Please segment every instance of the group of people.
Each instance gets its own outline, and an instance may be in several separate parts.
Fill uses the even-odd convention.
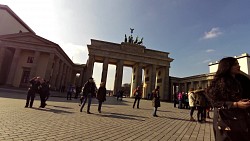
[[[194,110],[197,109],[197,121],[201,123],[206,121],[206,117],[207,118],[211,119],[210,118],[209,112],[211,108],[211,105],[207,98],[205,90],[200,88],[199,89],[194,91],[194,90],[195,89],[191,88],[188,94],[188,99],[190,110],[190,121],[195,121],[195,120],[193,116]]]
[[[158,85],[152,92],[151,94],[152,98],[153,114],[151,114],[155,117],[158,117],[157,112],[158,107],[160,107],[160,95],[159,91],[160,87]],[[140,86],[139,86],[133,91],[133,95],[135,99],[133,104],[133,108],[134,110],[135,106],[137,102],[137,109],[139,109],[140,100],[142,97],[142,91]]]
[[[191,89],[188,94],[188,98],[190,109],[190,120],[194,121],[193,114],[197,106],[197,119],[199,122],[203,121],[206,117],[206,110],[212,106],[214,109],[213,125],[215,140],[218,141],[249,141],[250,139],[250,78],[246,76],[240,71],[240,67],[238,62],[236,58],[230,57],[226,57],[219,61],[218,69],[210,86],[206,90],[200,89],[195,91]],[[106,99],[106,90],[104,81],[101,83],[98,92],[92,76],[85,84],[81,91],[82,95],[80,113],[88,100],[87,113],[90,114],[90,107],[93,96],[97,98],[99,103],[98,110],[101,114],[101,108],[102,104]],[[46,100],[49,95],[49,86],[47,82],[39,77],[35,77],[30,80],[31,85],[28,91],[26,103],[25,107],[32,107],[35,95],[35,93],[39,93],[41,100],[41,106],[43,109],[46,105]],[[152,93],[153,116],[157,117],[157,110],[160,105],[160,100],[159,87],[158,85]],[[133,105],[134,109],[137,102],[138,109],[142,93],[140,86],[138,86],[133,92],[135,99]],[[212,105],[207,104],[209,103]]]
[[[27,95],[25,108],[29,107],[32,108],[33,106],[33,104],[36,93],[40,95],[40,101],[41,99],[40,108],[44,108],[47,105],[46,102],[50,95],[49,88],[49,82],[45,80],[40,77],[36,77],[32,78],[29,82],[30,82],[30,87],[28,89]]]
[[[181,109],[183,108],[188,109],[189,107],[188,94],[183,92],[179,92],[178,94],[175,94],[174,101],[174,106],[175,108],[177,103],[178,104],[178,108]]]
[[[81,91],[81,87],[79,86],[74,87],[72,84],[70,84],[67,89],[67,100],[71,100],[72,98],[73,92],[75,94],[74,98],[77,99]]]
[[[106,90],[105,83],[103,82],[100,83],[100,86],[98,90],[97,89],[96,85],[92,77],[89,78],[89,79],[84,85],[81,92],[82,97],[80,98],[81,104],[80,112],[82,112],[83,109],[87,100],[88,103],[87,108],[87,114],[91,114],[90,109],[91,104],[92,100],[92,98],[94,98],[96,97],[98,101],[98,112],[101,113],[101,110],[102,104],[105,100],[106,102]]]

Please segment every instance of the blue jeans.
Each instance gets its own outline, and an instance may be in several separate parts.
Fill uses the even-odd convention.
[[[88,98],[88,103],[87,112],[91,111],[90,110],[90,108],[92,100],[92,96],[91,95],[87,95],[89,96],[84,97],[81,107],[80,111],[82,111],[83,108]]]

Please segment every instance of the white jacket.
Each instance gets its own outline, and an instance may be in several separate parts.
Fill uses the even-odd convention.
[[[190,92],[188,93],[189,105],[190,107],[194,107],[195,105],[196,97],[194,93],[195,92]]]

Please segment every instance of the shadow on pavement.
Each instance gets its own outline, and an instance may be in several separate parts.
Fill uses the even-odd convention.
[[[49,108],[34,108],[36,107],[32,108],[33,109],[42,111],[51,112],[59,114],[63,113],[70,114],[74,113],[75,112],[70,112],[62,110]]]
[[[52,106],[57,108],[70,109],[74,109],[70,107],[58,106],[49,105],[47,106]]]
[[[95,115],[103,117],[114,118],[122,119],[131,120],[145,121],[145,119],[139,119],[142,118],[149,118],[147,117],[133,115],[129,115],[125,114],[115,113],[103,112],[103,114],[95,114]]]

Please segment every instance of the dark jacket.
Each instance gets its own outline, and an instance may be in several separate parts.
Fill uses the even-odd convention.
[[[45,83],[42,83],[40,88],[39,91],[40,95],[47,96],[51,95],[50,94],[49,89],[49,84],[47,82],[43,82]]]
[[[39,88],[40,86],[40,82],[35,80],[33,79],[35,78],[32,79],[29,81],[31,85],[30,84],[29,91],[27,92],[32,93],[38,93]]]
[[[152,105],[154,107],[160,107],[160,97],[159,90],[157,89],[155,89],[152,94],[153,94]]]
[[[142,93],[140,89],[136,89],[133,91],[133,96],[134,94],[135,98],[139,98],[140,99],[142,95]]]
[[[90,83],[88,80],[84,85],[84,87],[82,89],[82,95],[85,96],[86,96],[90,93],[92,97],[95,97],[96,95],[96,88],[97,90],[95,83],[94,82]]]
[[[97,92],[97,99],[102,102],[106,101],[106,88],[104,87],[100,87]]]
[[[207,106],[207,100],[205,95],[205,91],[200,91],[202,92],[195,93],[196,97],[196,101],[195,102],[196,106],[205,107]]]

